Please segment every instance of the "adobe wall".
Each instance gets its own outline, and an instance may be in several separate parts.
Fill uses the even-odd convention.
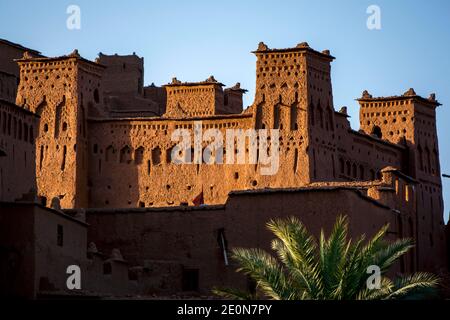
[[[27,298],[32,299],[35,295],[35,279],[34,275],[35,265],[34,257],[36,248],[33,244],[35,237],[33,230],[33,218],[34,212],[32,207],[21,207],[20,210],[14,205],[9,206],[2,202],[0,202],[0,264],[0,296]]]
[[[11,102],[15,102],[16,97],[18,80],[17,79],[14,75],[7,73],[3,72],[0,68],[0,99],[2,99]]]
[[[0,221],[1,271],[2,278],[0,288],[2,294],[24,298],[34,298],[41,292],[67,292],[66,282],[67,276],[66,270],[69,265],[79,265],[82,269],[82,276],[86,270],[86,245],[87,225],[54,210],[29,202],[0,202]],[[58,240],[58,230],[62,231],[60,244]]]
[[[49,298],[67,298],[73,295],[78,298],[82,296],[93,297],[117,295],[115,296],[125,296],[137,291],[130,291],[137,286],[133,281],[129,281],[127,263],[117,258],[117,254],[102,254],[98,252],[92,253],[92,247],[87,244],[87,232],[88,226],[84,221],[84,214],[80,212],[73,216],[66,215],[59,210],[44,207],[34,202],[0,202],[0,296],[34,299],[38,297]],[[67,289],[67,280],[70,275],[67,271],[68,266],[76,266],[80,267],[81,290],[71,290]],[[111,264],[111,272],[107,274],[104,271],[104,264]]]
[[[163,115],[166,111],[167,96],[166,89],[165,87],[159,87],[155,86],[152,82],[152,85],[144,87],[144,98],[154,101],[158,104],[157,116],[158,115]]]
[[[0,201],[13,201],[20,198],[32,189],[36,192],[36,174],[35,167],[36,163],[35,154],[35,140],[38,123],[38,117],[30,112],[20,108],[12,103],[0,99]]]
[[[218,106],[217,111],[215,111],[219,114],[235,114],[242,113],[243,109],[243,94],[247,91],[240,89],[236,88],[232,87],[234,88],[228,88],[224,90],[224,102],[222,106]]]
[[[141,95],[143,94],[144,73],[144,59],[134,54],[125,56],[113,55],[107,55],[100,53],[96,62],[106,67],[103,79],[103,87],[106,94],[118,94]]]
[[[356,191],[337,188],[321,189],[306,189],[301,190],[265,192],[261,191],[232,193],[225,206],[214,206],[182,208],[140,209],[119,210],[111,209],[87,210],[87,221],[90,225],[89,240],[105,248],[118,247],[131,265],[146,265],[151,272],[153,266],[165,261],[174,266],[173,272],[177,272],[175,266],[185,269],[199,269],[199,285],[201,294],[210,294],[210,289],[215,286],[246,287],[245,277],[235,273],[236,265],[225,266],[222,252],[219,242],[219,230],[223,229],[228,249],[236,247],[258,247],[270,251],[270,242],[273,236],[265,227],[266,222],[272,218],[278,217],[297,216],[317,237],[322,226],[328,234],[337,214],[348,214],[350,223],[350,233],[352,237],[365,233],[369,236],[373,235],[384,223],[391,223],[389,237],[394,237],[398,234],[396,214],[386,207],[366,199]],[[182,290],[182,278],[173,275],[176,280],[171,288],[174,293]],[[366,223],[369,218],[366,213],[370,213],[370,223]],[[154,286],[147,289],[158,291]]]
[[[337,176],[342,179],[351,181],[357,180],[361,181],[370,180],[375,180],[381,176],[380,171],[387,166],[393,166],[400,169],[404,168],[407,161],[405,155],[406,151],[404,147],[382,142],[383,141],[370,136],[364,135],[356,131],[337,128],[336,132],[337,144],[337,158],[338,162],[335,168]]]
[[[108,110],[108,116],[112,118],[131,117],[149,117],[160,116],[162,108],[157,102],[151,100],[140,96],[118,95],[109,95],[105,97],[105,105]]]
[[[193,130],[194,121],[190,119],[167,120],[157,119],[125,119],[121,120],[90,121],[90,162],[89,166],[90,192],[90,207],[115,207],[164,206],[171,205],[192,204],[192,200],[203,190],[206,204],[224,203],[230,190],[257,189],[266,186],[279,187],[297,185],[301,185],[305,173],[297,163],[297,173],[294,166],[280,165],[278,173],[272,176],[261,174],[261,165],[249,164],[190,164],[178,165],[172,163],[170,157],[171,151],[176,142],[171,142],[171,135],[174,130],[183,128]],[[239,116],[226,116],[211,118],[197,118],[202,121],[203,133],[208,129],[218,129],[226,140],[226,129],[243,129],[252,128],[253,119],[250,114]],[[297,142],[284,135],[281,139],[290,149],[280,153],[280,163],[294,163],[295,154],[302,145],[297,146]],[[224,163],[227,155],[225,149]],[[205,141],[202,146],[207,146]]]
[[[216,114],[216,107],[222,105],[223,105],[223,91],[220,84],[211,81],[211,84],[207,81],[196,84],[183,84],[174,79],[172,83],[165,86],[166,89],[167,101],[165,117],[184,118],[189,117],[210,116]]]
[[[87,243],[87,230],[88,226],[82,222],[51,209],[36,207],[34,213],[34,225],[33,234],[38,235],[34,239],[33,244],[35,248],[34,267],[35,278],[34,281],[36,292],[44,293],[45,292],[49,293],[53,292],[73,294],[67,287],[66,282],[68,277],[67,268],[72,265],[78,265],[81,269],[81,287],[84,291],[92,286],[87,282],[87,257],[86,253]]]

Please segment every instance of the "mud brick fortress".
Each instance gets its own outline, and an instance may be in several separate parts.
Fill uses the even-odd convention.
[[[422,269],[444,274],[447,270],[447,251],[435,110],[440,104],[433,93],[425,99],[410,89],[401,95],[375,98],[366,90],[358,100],[360,107],[360,129],[351,129],[346,106],[337,111],[332,101],[331,62],[335,59],[328,50],[316,51],[304,42],[292,48],[274,50],[260,42],[256,51],[256,91],[253,104],[244,109],[243,96],[247,91],[238,83],[228,88],[212,76],[201,82],[183,82],[175,78],[163,86],[144,86],[144,60],[135,54],[125,56],[100,54],[95,61],[86,60],[76,51],[66,56],[51,58],[6,40],[0,40],[0,212],[1,294],[33,297],[59,295],[119,296],[130,295],[209,295],[213,286],[249,285],[227,256],[232,247],[259,247],[269,250],[272,236],[264,227],[269,218],[296,215],[317,235],[321,227],[328,232],[338,214],[349,215],[352,235],[372,234],[386,223],[390,223],[389,237],[413,237],[417,243],[414,251],[400,261],[395,272],[403,273]],[[271,144],[279,148],[280,166],[275,175],[262,175],[260,164],[174,164],[171,159],[174,146],[171,136],[175,129],[192,129],[199,120],[203,129],[218,129],[224,136],[227,129],[279,129],[279,140]],[[66,289],[66,267],[74,264],[82,267],[83,287],[76,292]],[[204,203],[200,206],[193,200],[201,194]],[[247,155],[251,146],[246,140],[245,150]]]

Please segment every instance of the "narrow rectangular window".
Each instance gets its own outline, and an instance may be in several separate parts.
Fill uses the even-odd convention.
[[[58,224],[57,227],[57,245],[61,247],[63,246],[64,235],[63,232],[63,226]]]
[[[294,173],[297,173],[298,165],[298,149],[294,149]]]
[[[67,148],[65,145],[63,148],[63,157],[61,165],[61,171],[64,171],[65,170],[66,160]]]
[[[316,162],[316,153],[314,149],[312,150],[313,152],[313,178],[316,179],[317,177]],[[349,174],[350,176],[350,171]]]
[[[43,169],[42,168],[43,161],[44,155],[44,146],[41,146],[40,149],[40,155],[39,166],[39,170]]]

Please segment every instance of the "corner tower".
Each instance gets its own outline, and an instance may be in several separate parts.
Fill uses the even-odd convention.
[[[360,105],[360,125],[362,130],[367,134],[374,135],[381,139],[397,144],[403,144],[409,146],[412,152],[410,155],[410,164],[406,169],[410,175],[416,178],[430,177],[438,177],[439,179],[432,179],[435,183],[440,183],[440,167],[438,153],[438,146],[436,124],[436,108],[441,105],[432,93],[428,99],[418,96],[412,88],[400,96],[382,97],[374,97],[366,91],[363,92],[362,96],[358,101]]]
[[[428,99],[421,97],[411,88],[401,96],[381,97],[373,97],[366,90],[358,101],[360,105],[360,122],[361,128],[365,133],[374,135],[381,139],[397,144],[402,144],[408,147],[406,157],[407,161],[402,169],[408,174],[420,182],[416,190],[417,208],[416,214],[417,228],[416,238],[418,242],[417,247],[418,253],[422,257],[418,260],[424,263],[418,267],[429,269],[433,267],[432,254],[444,254],[445,246],[445,240],[442,236],[444,227],[442,190],[436,120],[436,108],[441,105],[435,98],[435,94],[431,94]]]
[[[101,77],[103,69],[101,65],[81,58],[76,50],[71,55],[54,58],[32,58],[26,53],[22,59],[17,60],[20,68],[20,82],[17,96],[16,104],[39,115],[40,121],[36,142],[36,169],[38,194],[42,197],[44,203],[50,205],[53,198],[58,197],[63,208],[69,208],[86,207],[88,203],[87,169],[88,157],[88,140],[87,119],[88,115],[94,117],[104,115],[106,111],[103,106],[102,99]]]

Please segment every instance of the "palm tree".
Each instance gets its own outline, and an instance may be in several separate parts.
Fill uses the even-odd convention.
[[[271,299],[280,300],[321,300],[355,300],[418,298],[423,298],[434,292],[438,284],[438,279],[435,275],[422,272],[392,280],[386,277],[386,272],[396,261],[400,257],[413,247],[413,241],[409,239],[399,239],[391,243],[383,240],[389,225],[384,225],[374,237],[366,241],[364,234],[355,242],[347,240],[348,230],[348,219],[344,216],[339,216],[328,239],[325,239],[323,229],[318,240],[308,233],[304,225],[296,217],[291,217],[285,220],[279,219],[271,220],[267,225],[268,229],[274,233],[277,238],[272,241],[272,248],[277,254],[278,260],[262,249],[250,249],[238,248],[233,250],[233,257],[240,266],[237,271],[247,275],[256,282],[258,292]],[[227,299],[256,299],[257,295],[230,289],[213,289],[214,293]],[[379,287],[372,289],[367,285],[368,279],[371,275],[368,271],[368,266],[378,266],[380,273]]]

